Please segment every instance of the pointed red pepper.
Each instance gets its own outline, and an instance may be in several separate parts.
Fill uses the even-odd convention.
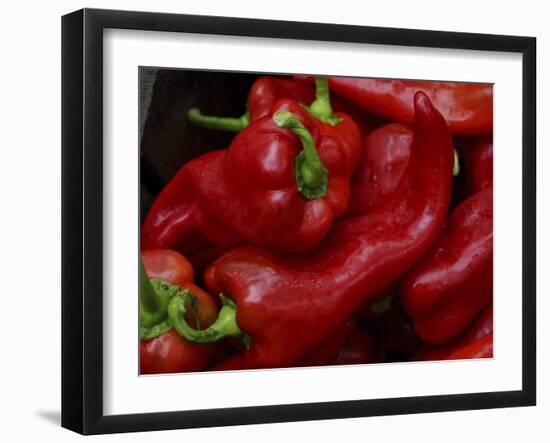
[[[493,200],[492,187],[487,187],[466,200],[454,209],[446,226],[432,247],[431,251],[413,268],[403,283],[400,296],[406,310],[413,321],[416,333],[424,342],[436,344],[448,342],[459,335],[492,298],[493,282]]]
[[[176,249],[188,255],[208,247],[229,248],[241,243],[250,243],[279,251],[299,251],[311,248],[325,236],[335,219],[342,215],[347,208],[350,190],[349,182],[359,156],[361,145],[360,131],[350,117],[332,112],[325,83],[321,79],[318,83],[318,96],[308,109],[293,100],[281,100],[274,104],[269,115],[254,122],[239,133],[226,151],[218,151],[206,154],[184,165],[154,202],[142,226],[141,233],[141,250],[158,247]]]
[[[450,82],[436,82],[401,80],[342,77],[329,77],[329,83],[331,90],[368,111],[394,121],[411,124],[414,114],[412,103],[414,94],[419,90],[426,93],[444,117],[452,134],[463,135],[484,135],[491,134],[493,129],[493,87],[489,84],[460,83]]]
[[[426,252],[440,230],[445,218],[449,201],[453,164],[453,147],[446,123],[425,94],[419,92],[415,97],[415,119],[412,152],[408,167],[393,197],[382,207],[365,216],[338,223],[318,246],[302,254],[277,256],[262,249],[251,247],[241,247],[228,252],[214,263],[205,273],[205,283],[212,292],[224,294],[224,298],[233,300],[232,322],[225,316],[228,333],[223,333],[222,320],[214,322],[212,332],[200,331],[189,339],[201,342],[216,341],[238,330],[250,337],[250,348],[239,356],[245,367],[267,368],[291,365],[350,317],[363,301],[407,270]],[[176,310],[170,310],[172,320],[178,329],[180,320]],[[179,303],[176,296],[172,303]],[[179,329],[185,334],[185,327]]]

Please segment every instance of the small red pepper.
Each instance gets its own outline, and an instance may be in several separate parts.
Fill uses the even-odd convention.
[[[428,254],[413,268],[403,283],[400,295],[405,308],[414,323],[415,331],[422,340],[435,344],[448,342],[460,334],[480,311],[492,299],[493,277],[493,196],[491,187],[487,187],[466,200],[454,209],[446,226]]]
[[[205,283],[212,292],[223,294],[225,312],[209,329],[188,335],[178,307],[181,303],[177,296],[172,299],[168,311],[178,332],[196,342],[211,342],[239,333],[248,335],[250,348],[239,355],[245,367],[267,368],[291,365],[349,318],[363,301],[395,279],[413,265],[428,249],[443,225],[449,200],[453,165],[453,147],[446,123],[425,94],[419,92],[415,97],[416,112],[412,152],[408,168],[392,198],[382,207],[365,216],[337,223],[323,242],[311,250],[300,254],[276,256],[262,249],[251,247],[240,247],[229,252],[220,258],[205,272]]]
[[[373,363],[376,355],[376,347],[375,342],[371,334],[366,330],[364,328],[358,327],[346,340],[333,359],[331,364],[338,365],[361,364]]]
[[[307,110],[294,100],[280,100],[273,107],[269,116],[257,120],[237,135],[227,150],[208,153],[186,164],[176,175],[156,199],[143,224],[141,231],[142,250],[161,247],[179,250],[189,255],[207,247],[229,248],[247,242],[279,251],[300,251],[310,248],[326,235],[336,217],[341,216],[347,207],[350,189],[349,182],[360,152],[361,143],[359,130],[354,122],[345,115],[331,112],[326,83],[320,80],[318,84],[318,97]]]
[[[193,271],[188,261],[181,255],[174,251],[166,250],[152,250],[142,253],[140,304],[140,374],[150,374],[197,371],[205,368],[214,352],[214,346],[191,343],[179,335],[172,327],[168,319],[167,307],[170,299],[178,294],[193,304],[187,315],[187,320],[199,329],[209,327],[217,318],[217,307],[212,297],[202,289],[192,283]]]
[[[461,347],[457,347],[453,352],[446,357],[446,360],[473,359],[478,358],[493,358],[493,332],[475,341]]]
[[[485,308],[466,330],[463,334],[461,334],[458,338],[447,344],[426,346],[416,355],[415,360],[429,361],[432,360],[446,360],[455,352],[466,349],[475,350],[476,346],[471,347],[468,345],[478,342],[484,337],[493,333],[493,308],[492,303]],[[476,358],[474,357],[463,357],[466,358]]]
[[[462,158],[465,175],[465,193],[467,197],[478,192],[484,188],[492,185],[493,175],[493,147],[492,136],[486,136],[488,137],[464,138],[459,139],[457,145]]]
[[[444,117],[452,134],[465,135],[482,135],[491,134],[493,129],[493,85],[485,84],[415,81],[341,77],[329,77],[330,89],[368,111],[394,121],[405,123],[412,123],[414,112],[412,104],[414,95],[419,90],[427,94]]]
[[[408,126],[398,123],[392,123],[381,127],[373,131],[364,138],[363,151],[352,180],[352,188],[349,207],[346,215],[350,217],[363,215],[381,206],[391,195],[397,187],[400,179],[408,164],[412,142],[413,131]]]

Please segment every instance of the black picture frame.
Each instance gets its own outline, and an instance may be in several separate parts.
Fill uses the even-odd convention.
[[[524,406],[535,405],[536,401],[536,91],[536,38],[525,37],[356,26],[141,12],[83,9],[64,16],[62,20],[62,426],[83,434],[93,434],[310,420]],[[523,183],[522,332],[522,390],[513,391],[281,405],[105,416],[103,410],[103,343],[102,339],[103,191],[102,103],[103,87],[103,30],[108,28],[309,40],[508,52],[522,54],[523,73],[522,124]]]

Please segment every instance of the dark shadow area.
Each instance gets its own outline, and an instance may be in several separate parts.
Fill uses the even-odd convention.
[[[37,411],[36,414],[38,416],[54,425],[59,426],[61,425],[61,412],[57,410],[51,410],[49,411]]]

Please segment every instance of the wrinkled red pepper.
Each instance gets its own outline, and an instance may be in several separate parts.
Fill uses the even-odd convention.
[[[487,348],[480,340],[484,337],[493,333],[493,308],[492,303],[484,308],[477,318],[472,323],[458,338],[447,344],[426,346],[418,353],[414,359],[426,361],[435,360],[447,360],[453,353],[460,352],[466,352],[463,350],[469,350],[475,353],[480,347],[473,344],[476,343],[486,350]],[[474,357],[462,357],[465,358],[476,358]]]
[[[325,83],[320,81],[318,99],[311,104],[309,111],[294,100],[280,100],[272,108],[269,116],[257,120],[237,135],[227,150],[208,153],[185,164],[156,199],[143,224],[141,231],[141,250],[160,247],[176,249],[189,255],[207,247],[228,248],[248,242],[278,251],[300,251],[310,248],[326,235],[335,218],[341,216],[347,207],[350,189],[349,182],[360,152],[361,143],[359,130],[354,122],[344,114],[332,113]]]
[[[414,112],[412,104],[414,95],[419,90],[426,93],[444,117],[452,134],[463,135],[484,135],[491,134],[493,129],[493,85],[485,84],[398,80],[340,77],[329,77],[330,89],[368,111],[394,121],[409,123],[413,120]]]
[[[412,152],[408,168],[392,198],[382,207],[366,216],[339,222],[323,242],[311,250],[300,254],[276,256],[264,250],[252,247],[241,247],[228,252],[214,263],[205,273],[205,283],[212,292],[223,294],[225,311],[212,326],[205,331],[189,332],[181,316],[186,310],[184,301],[175,296],[171,302],[170,317],[179,333],[193,341],[205,343],[219,340],[226,336],[246,333],[251,347],[240,355],[241,367],[257,368],[278,367],[291,365],[344,322],[365,299],[394,280],[416,262],[428,249],[443,225],[449,200],[453,165],[453,146],[445,121],[424,93],[419,92],[415,97],[415,119]]]
[[[422,340],[435,344],[448,342],[460,334],[491,299],[493,286],[493,200],[492,187],[487,187],[466,200],[454,209],[446,226],[428,254],[413,268],[403,283],[400,295],[405,308],[414,323],[415,331]]]
[[[465,173],[465,195],[470,196],[478,192],[484,188],[492,185],[493,175],[493,147],[492,136],[486,136],[488,137],[462,138],[458,140],[457,144],[462,160]]]
[[[346,215],[351,217],[363,215],[381,206],[391,195],[397,187],[400,179],[408,164],[412,142],[413,131],[408,126],[397,123],[392,123],[378,128],[364,138],[363,151],[353,177],[349,207]]]
[[[199,328],[207,328],[215,321],[218,309],[212,297],[202,289],[193,284],[193,271],[189,262],[177,252],[168,250],[149,250],[142,254],[140,302],[140,374],[152,374],[197,371],[206,367],[215,350],[214,345],[204,345],[192,343],[180,336],[171,326],[167,320],[167,307],[170,299],[176,295],[186,293],[185,297],[194,304],[187,314],[187,320]]]

